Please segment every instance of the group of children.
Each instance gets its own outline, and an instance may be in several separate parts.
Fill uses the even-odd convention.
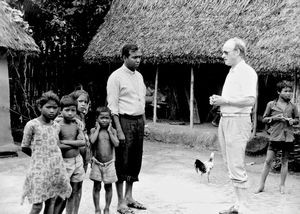
[[[115,167],[115,156],[114,147],[119,146],[119,141],[117,137],[116,131],[111,124],[111,115],[110,110],[106,107],[99,107],[96,111],[96,122],[95,127],[91,129],[89,138],[87,135],[85,128],[84,116],[88,109],[89,98],[87,93],[81,90],[62,97],[60,101],[57,95],[50,91],[43,94],[38,102],[38,106],[41,113],[39,117],[29,121],[24,128],[24,134],[22,142],[22,151],[31,156],[30,167],[25,180],[23,198],[27,197],[29,202],[33,204],[30,214],[40,213],[42,209],[43,203],[45,203],[44,213],[48,214],[57,213],[62,213],[65,207],[68,214],[78,213],[83,181],[85,174],[87,163],[87,158],[83,158],[88,150],[82,149],[87,147],[91,143],[90,147],[92,152],[90,179],[94,181],[93,194],[93,198],[95,209],[95,213],[101,213],[99,203],[101,184],[103,182],[106,193],[106,204],[104,210],[104,214],[108,214],[112,196],[112,183],[117,182],[117,177]],[[261,178],[260,184],[256,193],[263,192],[266,179],[271,167],[271,163],[277,151],[282,151],[280,192],[284,193],[285,182],[288,170],[288,156],[293,148],[293,125],[298,123],[299,119],[299,114],[296,106],[290,102],[292,94],[292,85],[286,81],[281,81],[277,86],[278,98],[268,103],[262,120],[270,126],[268,130],[270,137],[270,141],[266,159]],[[61,114],[57,116],[60,107]]]
[[[26,176],[22,198],[22,204],[26,196],[29,202],[33,204],[30,214],[36,214],[41,212],[44,203],[44,214],[61,214],[65,208],[67,214],[77,214],[79,207],[82,191],[82,184],[90,157],[87,152],[92,151],[90,179],[94,181],[93,196],[95,208],[95,213],[101,213],[99,203],[101,184],[103,181],[106,194],[106,204],[104,210],[104,214],[108,214],[112,196],[112,183],[117,182],[117,177],[115,167],[115,156],[114,147],[118,147],[119,143],[115,129],[111,126],[111,115],[110,110],[106,107],[99,107],[96,111],[96,121],[95,128],[91,129],[90,136],[88,136],[85,126],[85,115],[88,111],[89,95],[83,90],[78,90],[59,99],[57,95],[51,91],[44,93],[38,101],[38,105],[41,115],[27,123],[24,129],[24,133],[22,143],[22,151],[31,157],[30,163],[30,167]]]

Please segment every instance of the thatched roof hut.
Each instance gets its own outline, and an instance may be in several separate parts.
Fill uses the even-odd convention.
[[[105,22],[99,29],[97,34],[91,42],[84,56],[85,60],[90,63],[116,62],[120,60],[119,53],[120,47],[128,42],[134,42],[143,48],[145,63],[163,64],[168,63],[193,64],[208,63],[216,63],[221,61],[221,53],[220,49],[225,41],[231,37],[238,36],[245,39],[249,44],[248,61],[259,73],[268,73],[276,71],[283,74],[292,70],[300,68],[299,42],[300,38],[300,2],[296,0],[267,0],[241,1],[233,0],[229,1],[209,0],[145,0],[114,0]]]
[[[13,9],[4,1],[0,0],[0,98],[1,102],[0,117],[1,124],[0,131],[0,156],[12,155],[12,154],[16,155],[16,149],[13,145],[13,141],[11,133],[10,118],[10,106],[9,83],[9,78],[7,54],[14,52],[18,54],[34,54],[40,52],[38,47],[31,36],[27,34],[24,28],[24,22],[18,15],[13,13],[18,13],[19,11]]]
[[[13,22],[13,17],[11,13],[11,8],[7,7],[5,2],[1,1],[0,2],[0,47],[16,51],[32,52],[39,52],[39,48],[36,44],[33,38],[25,32],[23,28],[19,24],[14,21]]]

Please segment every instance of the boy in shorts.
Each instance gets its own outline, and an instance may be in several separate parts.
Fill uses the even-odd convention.
[[[96,127],[91,129],[90,140],[92,147],[92,151],[93,155],[91,168],[90,179],[94,181],[93,192],[93,198],[95,209],[95,213],[100,214],[101,212],[99,202],[100,198],[101,182],[103,182],[106,194],[106,204],[104,210],[104,214],[109,214],[109,208],[111,203],[112,197],[112,183],[116,182],[117,178],[115,166],[115,151],[114,147],[116,147],[119,145],[119,141],[117,137],[116,130],[112,128],[111,121],[111,114],[110,110],[106,107],[99,107],[96,111]]]
[[[269,124],[269,128],[268,131],[270,140],[267,155],[262,173],[259,187],[258,188],[255,193],[263,192],[265,184],[266,179],[270,170],[273,159],[278,151],[282,151],[281,162],[281,180],[279,188],[280,193],[284,194],[285,181],[287,176],[288,170],[288,160],[289,154],[293,149],[294,134],[292,125],[299,123],[299,116],[298,111],[296,105],[290,102],[293,92],[293,88],[291,83],[287,81],[282,81],[277,84],[277,88],[278,98],[268,103],[263,117],[263,122]]]
[[[59,198],[56,200],[55,209],[55,214],[57,213],[61,214],[66,206],[66,214],[78,214],[79,205],[81,194],[82,183],[84,179],[85,173],[83,166],[83,159],[80,153],[79,147],[85,146],[84,134],[80,126],[80,120],[75,118],[77,109],[77,101],[73,99],[70,95],[65,95],[67,96],[63,96],[60,102],[61,112],[61,116],[56,118],[56,120],[60,125],[60,131],[59,136],[60,142],[59,146],[62,152],[62,155],[64,160],[64,164],[70,178],[70,182],[72,187],[72,194],[67,200],[63,200]]]

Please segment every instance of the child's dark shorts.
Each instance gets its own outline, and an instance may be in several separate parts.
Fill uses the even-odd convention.
[[[277,141],[270,141],[269,143],[268,150],[274,151],[276,153],[280,151],[286,151],[290,152],[293,151],[294,147],[294,142]]]

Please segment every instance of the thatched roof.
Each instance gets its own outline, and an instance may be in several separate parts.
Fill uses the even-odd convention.
[[[12,8],[7,9],[7,5],[4,1],[0,1],[0,47],[17,51],[28,52],[39,52],[39,48],[32,37],[26,33],[24,29],[12,19],[12,15],[10,14],[10,10],[8,10]]]
[[[300,0],[294,0],[190,0],[114,0],[105,22],[99,29],[97,34],[91,42],[84,56],[85,60],[90,63],[116,62],[120,60],[119,53],[122,46],[128,42],[137,43],[143,50],[145,62],[158,64],[163,63],[183,63],[192,64],[221,62],[221,48],[224,42],[231,37],[238,36],[248,41],[248,62],[259,72],[279,71],[284,73],[293,69],[300,68],[299,43],[300,9]]]

